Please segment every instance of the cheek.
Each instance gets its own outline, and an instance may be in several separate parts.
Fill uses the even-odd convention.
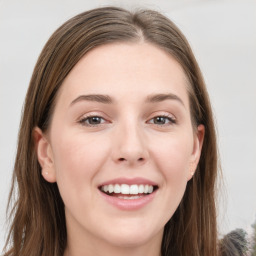
[[[108,154],[107,151],[106,143],[103,144],[98,141],[93,140],[84,136],[78,135],[73,134],[69,136],[66,134],[57,138],[54,143],[55,146],[53,151],[54,153],[54,163],[56,174],[57,183],[61,193],[64,198],[67,193],[75,193],[79,194],[82,190],[87,193],[87,197],[90,194],[91,188],[94,184],[91,182],[93,178],[101,168],[102,164],[103,165]]]
[[[161,202],[158,202],[157,209],[161,210],[163,216],[161,217],[166,223],[173,215],[180,203],[183,197],[186,188],[187,182],[187,177],[189,168],[190,158],[192,150],[192,141],[190,137],[185,135],[186,134],[181,135],[177,135],[169,136],[161,141],[157,141],[159,146],[151,144],[151,154],[154,158],[153,160],[156,167],[163,177],[160,187],[159,193],[161,193]]]
[[[155,152],[151,154],[155,156],[155,161],[159,166],[159,168],[163,173],[166,177],[173,176],[173,178],[181,178],[186,175],[189,167],[190,162],[190,158],[193,150],[192,141],[189,136],[184,135],[184,136],[181,135],[177,136],[173,136],[169,138],[166,138],[159,143],[160,147],[156,145],[151,146],[151,150]]]

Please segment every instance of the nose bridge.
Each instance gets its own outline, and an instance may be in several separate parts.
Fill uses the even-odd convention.
[[[138,121],[134,120],[136,118],[127,118],[118,124],[114,140],[115,140],[115,145],[113,149],[114,153],[113,153],[115,161],[128,163],[133,164],[140,162],[145,162],[148,157],[147,147],[145,139],[145,135],[143,131],[143,127],[139,123]]]

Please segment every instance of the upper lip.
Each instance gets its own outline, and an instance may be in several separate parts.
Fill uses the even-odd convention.
[[[154,182],[148,179],[146,179],[142,177],[129,178],[123,177],[119,177],[121,178],[117,178],[110,180],[106,181],[100,184],[99,187],[101,187],[105,185],[116,184],[124,184],[131,185],[136,184],[141,185],[139,184],[146,185],[158,186],[157,183]]]

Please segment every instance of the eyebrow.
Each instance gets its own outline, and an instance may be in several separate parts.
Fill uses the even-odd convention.
[[[83,101],[88,101],[101,103],[106,104],[111,104],[115,101],[108,95],[96,94],[90,94],[88,95],[81,95],[79,96],[71,102],[70,106],[71,106],[78,102]],[[184,102],[181,99],[181,98],[174,94],[170,93],[166,94],[155,94],[147,96],[146,101],[146,103],[156,103],[161,102],[167,100],[175,100],[179,102],[184,106],[185,106]]]
[[[150,103],[154,103],[161,102],[167,100],[175,100],[179,102],[184,106],[185,106],[184,102],[181,99],[181,98],[174,94],[170,93],[166,94],[154,94],[147,97],[146,102]]]
[[[113,99],[109,96],[107,95],[95,94],[92,94],[88,95],[82,95],[73,100],[70,105],[71,106],[76,103],[82,101],[89,101],[101,103],[105,104],[109,104],[113,103]]]

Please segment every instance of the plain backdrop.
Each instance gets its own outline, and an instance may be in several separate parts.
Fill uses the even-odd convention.
[[[212,102],[218,130],[219,147],[223,173],[222,179],[226,188],[220,193],[221,197],[219,211],[219,224],[221,233],[226,233],[235,228],[243,228],[250,232],[250,226],[256,219],[256,74],[256,1],[240,0],[214,0],[191,1],[179,0],[143,0],[118,1],[61,0],[0,0],[0,160],[0,251],[3,246],[7,227],[5,213],[15,155],[18,130],[22,106],[34,65],[41,50],[46,41],[56,28],[69,18],[83,11],[96,7],[108,5],[114,5],[134,9],[143,7],[156,9],[169,17],[179,26],[190,42],[205,78]]]

